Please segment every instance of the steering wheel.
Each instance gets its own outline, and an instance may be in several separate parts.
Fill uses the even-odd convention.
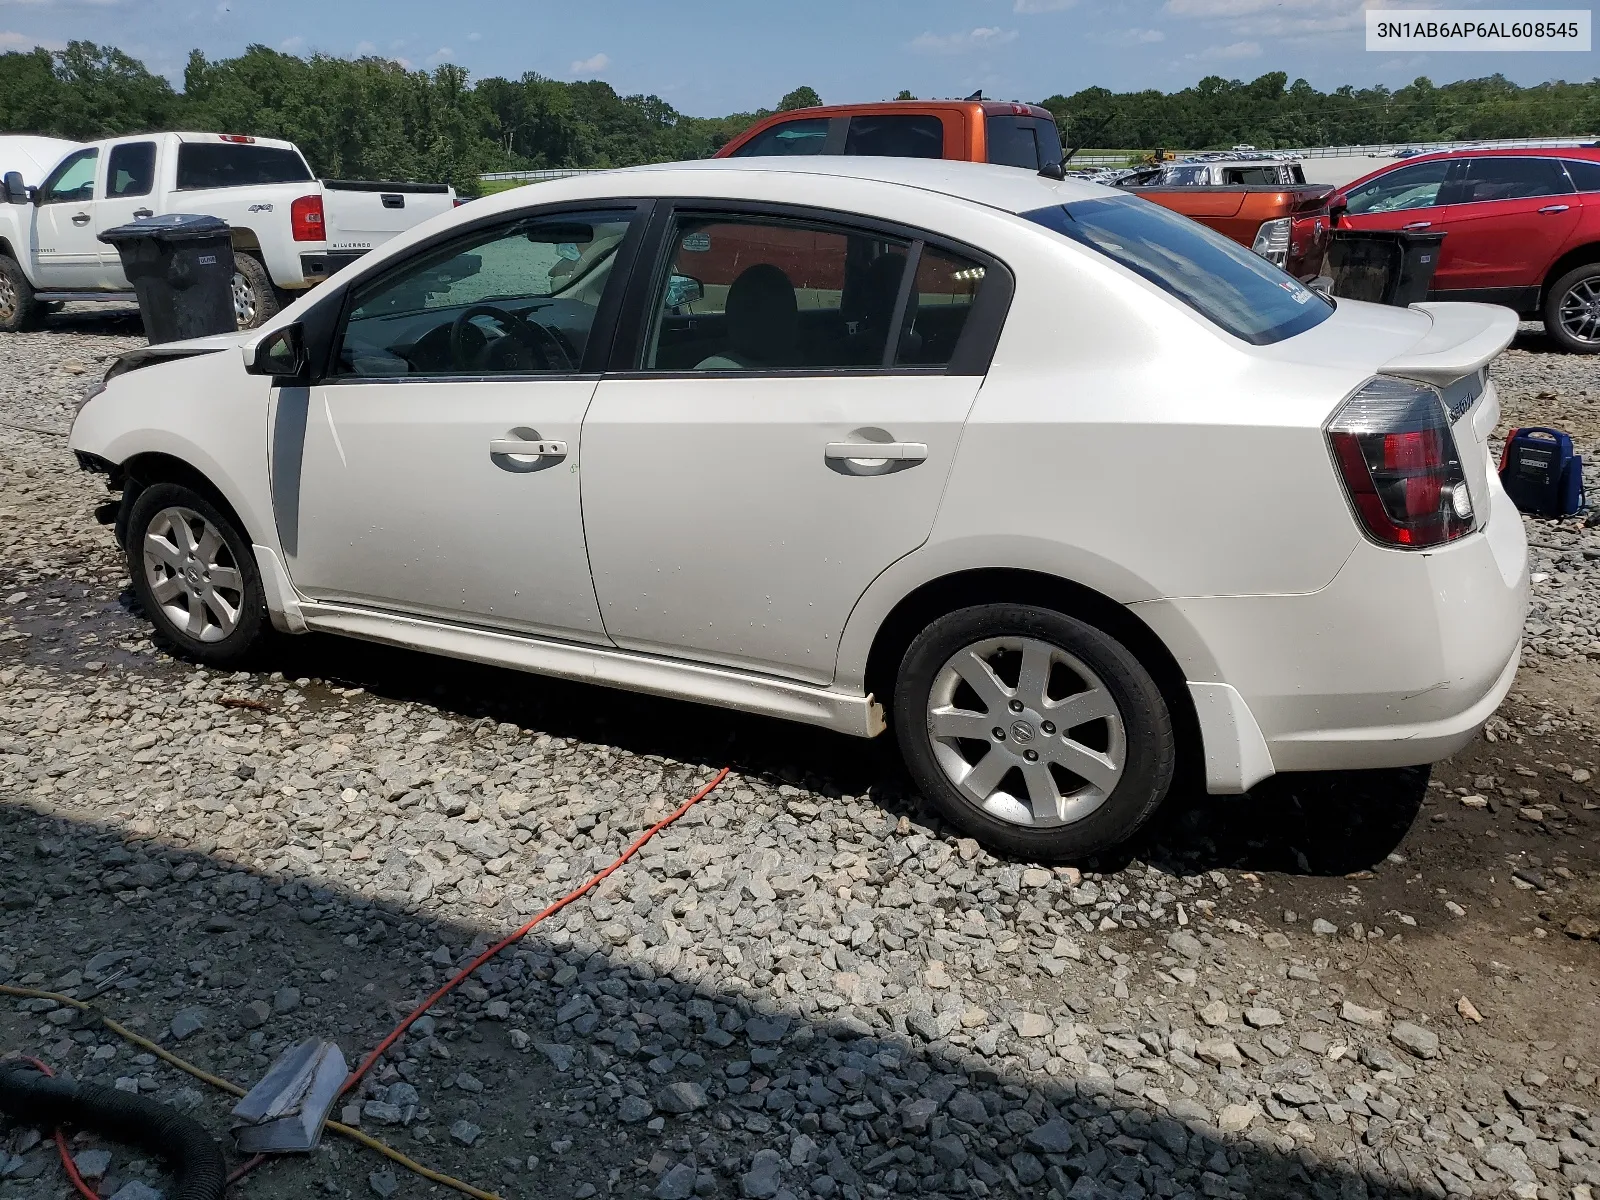
[[[489,344],[482,331],[470,324],[475,317],[484,316],[491,318],[505,331],[507,337],[538,358],[537,368],[548,371],[574,371],[576,366],[566,346],[550,330],[496,306],[483,304],[469,307],[457,315],[450,328],[450,354],[452,363],[462,367],[471,359],[474,366],[484,365],[478,361]]]

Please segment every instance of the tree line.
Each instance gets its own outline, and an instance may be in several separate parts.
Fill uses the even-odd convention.
[[[473,82],[464,68],[447,64],[426,72],[378,57],[293,56],[256,44],[234,58],[209,59],[196,49],[189,57],[181,90],[114,47],[75,40],[66,49],[0,53],[0,131],[39,133],[84,140],[162,129],[203,129],[285,138],[298,143],[320,176],[444,180],[473,195],[479,173],[496,170],[609,167],[706,157],[768,113],[766,109],[709,118],[688,116],[655,95],[621,95],[602,80],[565,82],[529,72],[514,80],[494,76]],[[1046,98],[1068,144],[1135,149],[1227,147],[1243,141],[1259,147],[1573,134],[1600,131],[1600,80],[1521,87],[1500,76],[1436,86],[1423,77],[1398,90],[1340,88],[1326,94],[1275,71],[1248,83],[1211,76],[1179,92],[1115,93],[1099,87]],[[804,86],[781,98],[777,109],[810,107],[822,100]]]

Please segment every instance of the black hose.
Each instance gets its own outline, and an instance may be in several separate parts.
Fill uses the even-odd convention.
[[[45,1076],[32,1069],[0,1068],[0,1111],[20,1121],[48,1129],[63,1126],[85,1129],[167,1159],[177,1180],[173,1200],[222,1200],[227,1172],[222,1149],[203,1126],[162,1103],[111,1088]]]

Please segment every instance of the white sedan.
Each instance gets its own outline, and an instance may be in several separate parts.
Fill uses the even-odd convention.
[[[973,164],[824,157],[673,165],[550,181],[480,201],[401,235],[283,313],[269,330],[135,351],[117,363],[77,416],[70,442],[84,468],[108,473],[136,594],[160,634],[196,661],[241,664],[273,633],[325,631],[541,673],[804,721],[869,738],[892,728],[917,785],[951,822],[1003,851],[1043,859],[1086,855],[1130,837],[1181,775],[1234,794],[1276,772],[1416,765],[1446,757],[1473,737],[1512,685],[1528,588],[1524,532],[1487,447],[1499,406],[1485,369],[1516,329],[1509,310],[1462,303],[1393,309],[1324,298],[1233,243],[1143,200],[1094,185]]]

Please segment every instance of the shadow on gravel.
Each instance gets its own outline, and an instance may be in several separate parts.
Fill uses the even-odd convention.
[[[908,1032],[903,1014],[857,1007],[872,1019],[786,1010],[758,993],[726,987],[719,968],[694,960],[667,972],[586,937],[565,913],[495,961],[435,1010],[432,1030],[414,1029],[363,1089],[368,1128],[425,1163],[509,1196],[805,1197],[968,1196],[1291,1198],[1326,1200],[1444,1193],[1423,1156],[1380,1133],[1371,1149],[1345,1128],[1320,1125],[1320,1154],[1256,1125],[1245,1138],[1223,1136],[1207,1111],[1177,1094],[1182,1074],[1152,1060],[1115,1078],[1047,1074],[1040,1044],[1007,1038],[994,1059]],[[501,929],[446,921],[341,891],[315,876],[260,876],[227,861],[0,804],[0,844],[14,853],[0,924],[0,960],[15,954],[14,976],[52,982],[104,951],[125,951],[128,974],[99,1003],[110,1014],[173,1046],[170,1018],[181,1007],[200,1028],[174,1049],[203,1068],[248,1085],[286,1044],[313,1034],[337,1038],[353,1062],[434,986]],[[185,1106],[220,1133],[229,1102],[152,1060],[138,1067],[110,1034],[21,1018],[10,1001],[0,1007],[6,1049],[42,1056],[80,1078],[148,1077],[145,1089]],[[364,1177],[386,1164],[330,1136],[331,1148],[258,1171],[234,1195],[365,1194]],[[672,886],[633,863],[585,902],[659,912]],[[0,1183],[2,1196],[57,1196],[61,1192],[49,1142],[23,1156],[39,1185]],[[1111,1027],[1164,1049],[1161,1025],[1121,1013]],[[1263,1089],[1223,1071],[1220,1089],[1241,1104]],[[1317,1068],[1294,1057],[1277,1068],[1285,1079]],[[290,1007],[276,993],[289,981],[301,988]],[[401,1174],[402,1195],[418,1195],[424,1185]]]
[[[144,331],[138,308],[133,304],[75,303],[65,310],[46,313],[37,331],[44,333],[68,333],[76,335],[140,336]]]

